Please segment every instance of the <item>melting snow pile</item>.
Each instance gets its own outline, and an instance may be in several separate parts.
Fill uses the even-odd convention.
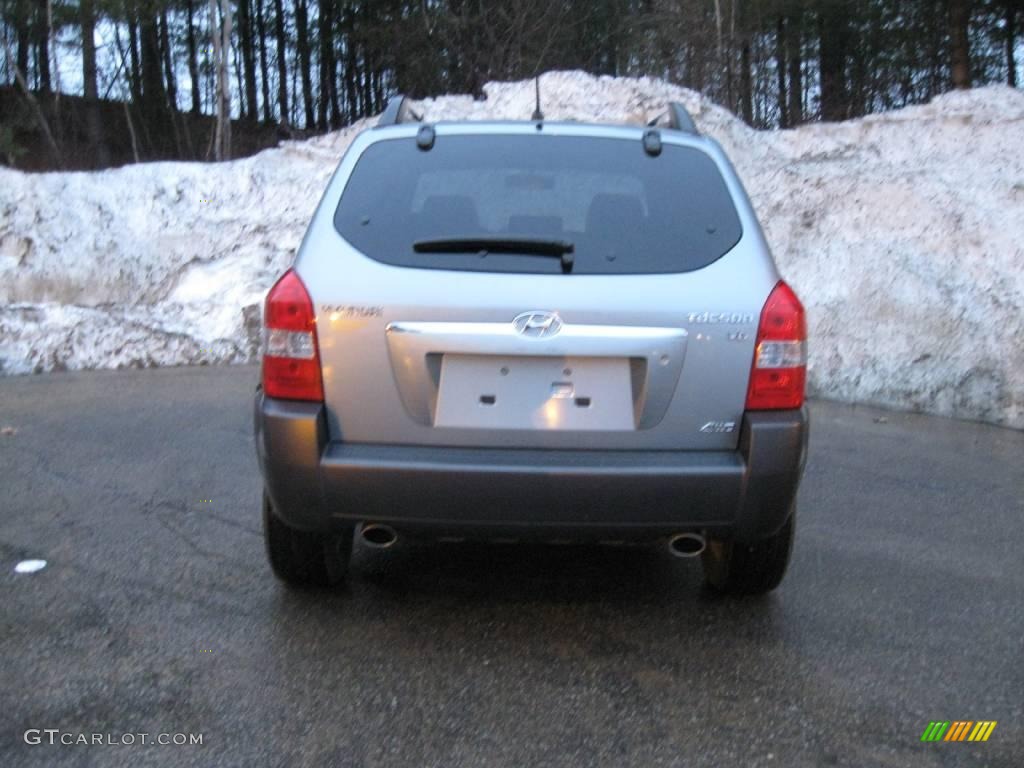
[[[823,397],[971,418],[1024,428],[1024,152],[1024,94],[1001,86],[948,94],[929,104],[840,124],[812,125],[792,131],[759,133],[693,92],[653,79],[600,78],[570,71],[543,76],[542,91],[547,119],[640,123],[660,113],[667,100],[680,100],[693,113],[700,129],[725,145],[750,193],[782,271],[804,300],[809,311],[811,390]],[[252,361],[256,358],[262,295],[290,261],[329,176],[346,146],[366,122],[336,133],[225,164],[153,163],[94,173],[25,174],[0,169],[0,373]],[[533,107],[533,82],[488,84],[486,102],[456,95],[426,100],[419,105],[428,120],[529,117]]]

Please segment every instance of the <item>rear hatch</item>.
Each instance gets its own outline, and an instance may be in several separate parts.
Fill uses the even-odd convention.
[[[364,443],[497,447],[723,450],[736,447],[760,311],[778,277],[743,191],[715,144],[667,134],[659,154],[645,153],[639,130],[560,125],[441,125],[430,148],[421,148],[408,126],[368,133],[353,145],[332,181],[300,252],[297,268],[315,304],[330,439]]]

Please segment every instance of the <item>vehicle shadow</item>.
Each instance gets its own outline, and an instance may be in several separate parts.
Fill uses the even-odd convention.
[[[732,636],[736,642],[756,636],[761,643],[782,639],[784,606],[774,595],[748,598],[726,598],[704,586],[700,558],[674,558],[663,545],[560,545],[533,543],[502,544],[475,542],[425,544],[401,541],[387,550],[374,550],[357,543],[348,584],[335,591],[291,594],[281,607],[288,613],[314,614],[323,623],[379,622],[392,628],[425,620],[460,623],[463,632],[488,634],[487,626],[500,623],[508,637],[531,635],[533,642],[548,634],[554,640],[593,634],[598,646],[632,645],[625,628],[644,628],[646,644],[660,639],[674,643],[705,642],[709,634]]]
[[[480,599],[505,603],[635,604],[676,602],[684,593],[703,595],[699,557],[686,560],[674,558],[657,545],[548,544],[528,542],[509,544],[482,542],[446,543],[400,543],[387,550],[375,551],[357,543],[352,564],[353,587],[372,588],[379,598],[400,600],[412,597],[465,601],[468,605]]]

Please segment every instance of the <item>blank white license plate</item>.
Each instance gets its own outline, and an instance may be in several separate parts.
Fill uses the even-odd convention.
[[[533,357],[444,354],[434,424],[439,427],[551,430],[633,430],[635,426],[629,359],[623,358],[575,357]]]

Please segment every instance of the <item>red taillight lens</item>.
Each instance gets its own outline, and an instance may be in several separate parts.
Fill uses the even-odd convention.
[[[792,289],[781,280],[772,291],[762,311],[747,397],[746,408],[750,410],[789,409],[799,408],[804,403],[806,378],[806,322],[804,308]]]
[[[265,303],[263,341],[263,387],[267,396],[292,400],[323,401],[323,392],[313,304],[301,280],[294,271],[288,270],[270,290]]]

